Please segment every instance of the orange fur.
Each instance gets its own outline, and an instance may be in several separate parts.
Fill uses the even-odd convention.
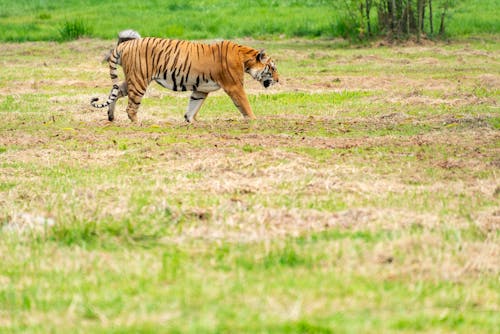
[[[224,41],[211,44],[195,43],[187,41],[148,37],[133,39],[119,44],[112,52],[109,59],[110,75],[113,81],[113,88],[107,102],[99,105],[94,98],[91,104],[96,107],[102,107],[109,106],[108,113],[109,120],[113,120],[115,103],[118,98],[128,95],[127,114],[131,121],[136,121],[138,108],[149,84],[154,81],[167,88],[177,91],[193,91],[185,118],[189,123],[193,120],[207,95],[211,92],[221,88],[229,95],[236,106],[244,116],[251,119],[255,118],[244,90],[244,72],[248,73],[266,87],[278,81],[278,74],[274,62],[261,51],[228,41]],[[125,81],[119,82],[117,71],[118,63],[122,66],[125,76]]]

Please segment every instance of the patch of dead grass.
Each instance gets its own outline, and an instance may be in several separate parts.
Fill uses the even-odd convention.
[[[311,209],[285,208],[272,208],[259,205],[249,206],[242,201],[229,200],[209,213],[211,217],[210,221],[194,222],[184,227],[181,234],[173,238],[180,242],[186,239],[198,238],[210,240],[223,240],[235,242],[254,242],[292,236],[296,237],[313,232],[319,232],[333,229],[341,231],[370,231],[375,232],[381,230],[406,230],[415,226],[426,229],[438,229],[442,227],[440,218],[434,214],[428,213],[422,214],[398,209],[362,208],[355,208],[333,213]],[[460,219],[453,222],[453,226],[466,225],[464,221]]]
[[[209,118],[187,127],[182,118],[185,107],[174,116],[160,114],[160,108],[143,106],[140,115],[143,129],[153,125],[173,128],[173,134],[182,140],[173,144],[153,145],[152,140],[161,138],[164,134],[132,129],[125,113],[125,104],[122,100],[117,108],[118,120],[111,125],[123,131],[116,136],[138,144],[126,150],[120,150],[112,142],[109,132],[95,132],[92,128],[108,126],[105,109],[95,110],[88,104],[91,98],[110,90],[107,65],[101,63],[101,56],[111,45],[106,41],[81,40],[65,44],[75,55],[84,50],[94,55],[75,64],[66,59],[46,59],[41,66],[39,57],[48,56],[47,43],[5,44],[6,65],[19,55],[26,57],[20,66],[39,64],[44,71],[57,74],[49,78],[35,78],[31,85],[11,84],[0,88],[0,96],[15,95],[18,100],[27,94],[53,91],[54,87],[64,90],[97,88],[95,94],[82,93],[51,96],[48,100],[49,114],[37,118],[37,122],[46,123],[48,129],[39,132],[18,130],[12,126],[7,136],[0,136],[0,146],[17,148],[0,153],[4,161],[47,167],[67,164],[76,168],[112,166],[129,156],[151,163],[140,163],[129,168],[134,173],[143,173],[152,184],[152,191],[166,196],[177,193],[203,194],[220,198],[221,203],[202,208],[192,204],[180,206],[176,214],[189,216],[194,223],[184,229],[180,238],[197,237],[255,240],[336,228],[362,229],[401,228],[413,224],[431,228],[440,225],[439,207],[426,213],[396,208],[377,208],[361,205],[335,213],[302,208],[267,207],[247,200],[251,196],[285,197],[289,194],[301,193],[313,198],[342,194],[348,205],[364,198],[383,197],[384,193],[403,194],[410,189],[418,194],[432,192],[474,195],[494,199],[495,179],[478,180],[470,173],[494,169],[495,165],[485,165],[499,149],[475,150],[500,139],[498,131],[488,126],[486,116],[430,115],[426,117],[412,116],[403,109],[407,106],[423,105],[430,108],[441,105],[457,108],[474,105],[497,106],[497,99],[472,95],[456,78],[437,78],[397,73],[387,74],[371,69],[366,73],[347,70],[339,73],[334,64],[364,66],[381,65],[416,66],[440,69],[444,61],[439,56],[460,56],[466,60],[478,56],[496,60],[495,55],[466,49],[456,52],[433,45],[397,47],[387,55],[375,52],[369,54],[341,53],[334,49],[315,52],[314,56],[307,50],[278,51],[279,55],[295,62],[331,58],[330,62],[307,78],[283,74],[283,84],[265,92],[269,94],[298,91],[312,92],[373,91],[375,95],[362,98],[364,102],[388,105],[380,115],[344,118],[341,123],[337,116],[280,115],[263,117],[255,124],[245,124],[239,121]],[[93,204],[99,192],[111,189],[119,195],[100,202],[101,218],[107,214],[118,219],[128,213],[130,183],[125,176],[122,184],[103,183],[90,189],[77,188],[65,195],[67,200],[77,199],[84,212],[96,212],[98,206]],[[320,127],[341,132],[343,125],[371,129],[406,123],[432,125],[436,130],[409,136],[383,135],[328,136],[306,134]],[[355,155],[349,150],[360,149],[375,152],[382,147],[405,148],[433,147],[450,145],[460,149],[448,156],[415,152],[415,160],[405,166],[396,162],[404,155],[389,151],[374,155]],[[459,79],[471,79],[466,88],[474,84],[490,89],[498,87],[499,76],[494,73],[461,75]],[[422,170],[435,167],[446,173],[462,172],[458,177],[431,183]],[[483,230],[498,229],[495,214],[482,212],[473,217]],[[181,95],[153,86],[148,91],[146,98],[161,98],[165,96],[178,96],[187,103],[187,94]],[[7,197],[9,202],[16,202],[28,195],[25,188],[11,190]],[[304,148],[326,150],[325,159],[321,161],[300,151]],[[247,80],[247,92],[256,94],[264,91],[257,81]],[[2,169],[2,180],[8,181],[15,177],[25,177],[6,167]],[[66,78],[67,73],[96,73],[94,79]],[[451,223],[458,227],[467,223],[462,216],[447,215]],[[73,120],[71,128],[57,127],[59,120],[67,115]],[[19,114],[6,112],[5,121],[14,124]],[[408,60],[420,53],[432,53],[436,56],[423,55],[414,62]],[[26,208],[20,205],[11,207],[17,214]],[[263,132],[269,127],[280,129],[271,134]],[[251,152],[242,151],[243,144],[256,150]],[[62,45],[49,43],[49,49],[59,49]],[[454,125],[466,128],[461,131],[451,131]],[[78,149],[65,143],[73,141],[79,145]],[[426,95],[426,91],[440,92],[436,96]],[[53,71],[60,65],[65,71]],[[418,184],[409,186],[410,178]],[[234,119],[240,117],[235,109]],[[165,176],[172,182],[164,183]],[[190,139],[199,144],[190,145]]]

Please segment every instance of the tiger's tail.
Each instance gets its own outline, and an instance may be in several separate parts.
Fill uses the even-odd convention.
[[[118,50],[118,46],[122,43],[131,40],[141,38],[141,36],[136,31],[132,30],[124,30],[119,33],[117,47],[111,51],[111,53],[107,59],[109,64],[110,72],[110,76],[113,84],[112,89],[110,93],[106,102],[102,103],[97,103],[100,98],[92,98],[91,105],[96,108],[102,108],[108,106],[117,100],[120,88],[119,87],[118,71],[117,67],[120,63],[121,54]]]
[[[119,63],[120,59],[120,55],[116,47],[112,52],[109,58],[110,77],[113,83],[112,89],[110,93],[106,102],[102,103],[96,103],[100,98],[92,98],[91,105],[96,108],[102,108],[108,106],[112,103],[116,101],[119,91],[119,86],[118,71],[117,67]]]

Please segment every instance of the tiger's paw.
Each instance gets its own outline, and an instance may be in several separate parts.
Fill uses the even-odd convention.
[[[188,123],[192,123],[194,119],[194,117],[190,116],[187,112],[184,116],[186,122]]]

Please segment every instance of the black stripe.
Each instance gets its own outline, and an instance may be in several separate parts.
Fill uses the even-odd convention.
[[[185,73],[187,73],[186,70],[188,67],[190,68],[191,61],[190,63],[189,58],[189,53],[186,54],[186,60],[185,58],[184,63],[182,67],[182,71]],[[188,71],[189,73],[189,70]]]
[[[162,49],[160,52],[156,52],[153,56],[153,65],[156,69],[156,77],[158,77],[163,71],[163,65],[160,61],[164,51]]]
[[[222,41],[219,47],[220,58],[221,66],[222,66],[223,57],[223,53],[222,51],[224,46],[224,42],[226,41]]]
[[[144,56],[146,64],[146,73],[144,73],[146,77],[147,78],[149,79],[149,70],[150,66],[149,63],[149,58],[148,54],[149,44],[151,41],[151,40],[149,37],[147,40],[146,38],[146,43],[144,52]]]
[[[167,44],[166,48],[165,45],[165,44],[170,41],[168,40],[163,39],[162,41],[161,39],[161,44],[159,48],[161,50],[158,55],[157,60],[161,69],[159,72],[160,73],[162,72],[164,67],[168,61],[169,48],[170,49],[171,48],[171,44]],[[165,59],[163,59],[163,57],[165,54]]]
[[[140,99],[139,102],[136,102],[136,101],[133,97],[128,99],[131,100],[134,104],[139,105],[140,105],[141,101],[140,103]]]
[[[163,49],[164,48],[166,43],[171,41],[167,39],[162,39],[160,40],[161,46],[159,47]]]
[[[175,53],[177,50],[181,42],[182,41],[176,41],[176,42],[173,52]]]
[[[179,86],[180,86],[182,91],[186,91],[187,90],[185,85],[184,84],[184,76],[182,76],[181,79]]]
[[[151,56],[152,62],[152,71],[153,69],[152,75],[154,75],[154,77],[157,77],[159,72],[158,69],[158,61],[157,56],[158,58],[158,52],[156,52],[156,48],[158,44],[158,40],[155,40],[155,42],[152,46],[152,51],[151,49],[152,58]],[[155,72],[154,70],[156,69],[157,71]]]
[[[219,54],[220,60],[220,65],[222,68],[222,45],[221,45],[223,42],[219,43],[217,45],[217,50]]]
[[[175,69],[180,53],[181,52],[177,53],[174,59],[173,63],[170,67],[173,69]]]
[[[184,53],[186,57],[185,58],[182,64],[179,66],[180,70],[184,71],[187,65],[187,64],[189,57],[189,49],[188,51]]]
[[[161,50],[157,58],[156,59],[156,63],[157,77],[159,77],[166,69],[166,61],[162,60],[163,56],[164,50]]]
[[[235,84],[237,82],[235,78],[233,76],[229,68],[228,57],[228,55],[229,45],[226,45],[226,50],[225,59],[227,72]]]
[[[140,71],[141,64],[140,53],[140,49],[138,40],[134,40],[130,43],[134,43],[131,47],[134,52],[135,50],[134,58],[132,59],[136,59],[138,63],[139,69]],[[126,45],[128,44],[123,44]]]
[[[145,92],[148,84],[148,82],[144,82],[141,77],[136,81],[136,85],[138,85],[140,89],[144,92]]]
[[[167,54],[166,56],[169,57],[172,51],[173,45],[173,41],[171,40],[165,40],[169,43],[165,43],[163,44],[167,44],[165,50]]]
[[[141,91],[139,90],[135,87],[129,87],[129,92],[131,92],[134,94],[132,95],[138,96],[142,96],[144,95],[144,91]],[[129,95],[130,97],[130,94]]]
[[[177,91],[177,86],[175,74],[175,71],[173,71],[171,76],[173,83],[173,91]]]

